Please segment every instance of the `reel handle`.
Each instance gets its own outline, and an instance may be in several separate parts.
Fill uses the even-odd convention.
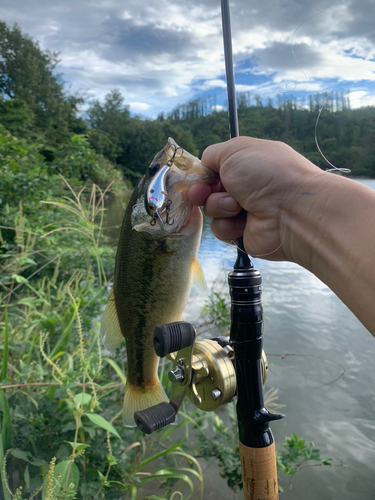
[[[187,322],[181,321],[162,325],[157,325],[154,331],[154,347],[156,354],[160,357],[164,357],[169,354],[173,353],[190,346],[194,343],[195,337],[195,331],[192,325]]]
[[[144,410],[135,412],[134,417],[137,426],[144,434],[152,434],[154,431],[174,422],[177,414],[176,410],[172,404],[165,402],[163,402],[156,405],[148,408]]]
[[[160,357],[164,357],[172,353],[177,352],[180,357],[177,361],[173,359],[174,363],[174,370],[169,371],[169,378],[173,382],[170,403],[163,402],[143,410],[134,413],[134,419],[137,426],[144,434],[151,434],[156,430],[175,422],[176,416],[184,398],[189,389],[192,379],[192,355],[196,335],[194,327],[189,323],[181,321],[162,325],[158,324],[154,331],[154,347],[156,354]]]

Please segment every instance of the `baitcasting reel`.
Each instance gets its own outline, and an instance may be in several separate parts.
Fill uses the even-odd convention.
[[[174,422],[183,400],[186,395],[197,408],[207,411],[213,411],[230,402],[236,394],[237,386],[234,362],[234,352],[227,337],[221,337],[196,341],[196,333],[194,328],[191,324],[182,321],[163,325],[157,325],[154,332],[154,346],[156,354],[160,357],[167,357],[173,362],[173,366],[167,375],[172,383],[172,389],[170,403],[164,402],[141,411],[135,412],[134,416],[136,424],[143,433],[150,434],[156,430]],[[268,366],[266,356],[262,349],[261,364],[261,370],[263,385],[267,377]]]

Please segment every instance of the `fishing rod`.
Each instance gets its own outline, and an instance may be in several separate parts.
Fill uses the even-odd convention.
[[[234,265],[234,270],[228,274],[228,281],[231,297],[231,321],[230,340],[234,353],[237,384],[237,416],[239,432],[239,443],[244,493],[244,500],[275,500],[279,499],[275,444],[273,435],[268,423],[284,416],[273,414],[264,407],[261,364],[263,336],[263,313],[261,300],[262,284],[261,274],[254,267],[244,248],[242,236],[237,243],[237,259]],[[222,20],[229,116],[230,138],[239,137],[238,118],[236,100],[231,31],[229,0],[221,0]]]
[[[228,403],[237,395],[237,414],[244,495],[244,500],[275,500],[279,499],[274,437],[268,423],[284,416],[270,413],[264,406],[263,385],[266,379],[268,366],[266,357],[262,348],[263,336],[263,315],[261,299],[261,275],[254,267],[243,245],[243,239],[239,237],[237,245],[237,257],[233,271],[227,276],[231,298],[231,322],[230,337],[221,337],[196,341],[195,327],[184,321],[156,326],[153,339],[155,352],[160,357],[166,357],[172,361],[173,367],[167,374],[172,383],[171,397],[169,403],[165,402],[135,413],[134,418],[139,429],[145,433],[149,434],[175,421],[178,412],[186,396],[196,407],[205,411],[214,411]],[[228,0],[221,0],[222,19],[230,133],[231,138],[238,137],[239,133],[233,62],[229,4]]]

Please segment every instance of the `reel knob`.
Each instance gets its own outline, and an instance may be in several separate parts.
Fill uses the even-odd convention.
[[[169,403],[163,402],[151,407],[144,410],[135,412],[134,417],[137,426],[142,432],[146,434],[150,434],[154,432],[154,431],[174,422],[176,418],[177,413],[175,408]]]

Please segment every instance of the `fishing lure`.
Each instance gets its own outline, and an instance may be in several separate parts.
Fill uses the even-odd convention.
[[[165,165],[161,167],[157,164],[155,165],[151,165],[149,169],[152,175],[151,169],[157,170],[148,187],[145,198],[145,207],[147,212],[152,218],[150,222],[151,226],[155,225],[157,220],[159,220],[163,226],[164,224],[161,215],[166,209],[168,201],[167,198],[166,177],[169,170],[169,165]]]
[[[167,198],[168,194],[166,185],[167,175],[170,168],[173,164],[178,150],[181,150],[181,155],[183,155],[184,151],[179,145],[174,150],[173,156],[166,164],[161,167],[160,164],[156,163],[151,164],[149,168],[149,172],[152,177],[152,179],[149,184],[145,198],[145,206],[147,213],[152,217],[149,225],[154,226],[158,220],[164,228],[164,224],[173,225],[174,219],[169,220],[169,214],[172,201]],[[165,211],[166,215],[166,218],[164,222],[161,216]]]

